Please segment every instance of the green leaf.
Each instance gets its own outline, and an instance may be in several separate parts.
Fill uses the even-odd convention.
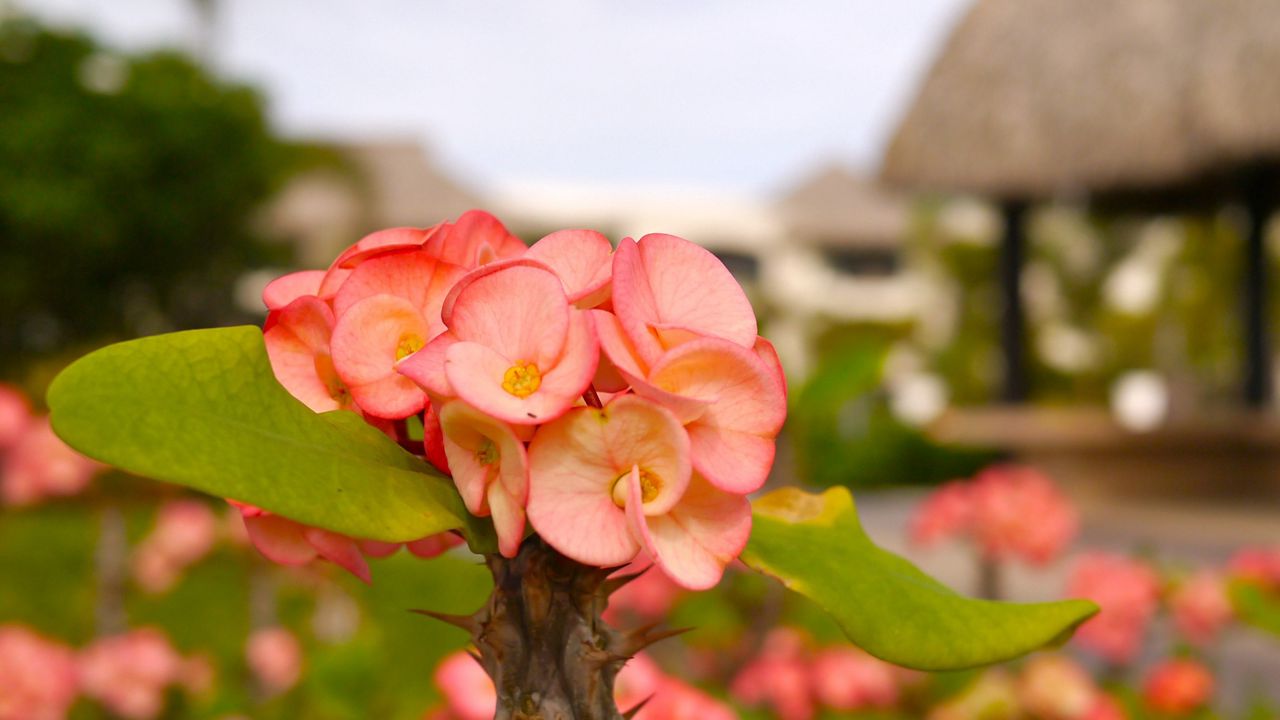
[[[851,641],[873,655],[902,666],[924,670],[956,670],[1008,660],[1068,638],[1075,628],[1098,611],[1095,605],[1083,600],[1030,604],[1014,604],[972,599],[960,596],[903,559],[874,545],[862,529],[851,494],[845,488],[833,488],[817,496],[792,488],[783,488],[755,500],[753,532],[742,559],[750,566],[781,581],[785,586],[811,599],[833,616]]]
[[[300,522],[356,537],[392,542],[407,541],[450,529],[463,528],[476,552],[492,550],[492,527],[469,515],[450,481],[349,411],[316,414],[291,396],[274,378],[259,329],[249,326],[173,333],[111,345],[77,360],[56,378],[47,395],[54,428],[63,440],[86,455],[137,474],[248,503]]]
[[[1229,595],[1236,614],[1241,622],[1271,633],[1280,636],[1280,595],[1268,591],[1256,583],[1244,580],[1234,580],[1228,584]]]

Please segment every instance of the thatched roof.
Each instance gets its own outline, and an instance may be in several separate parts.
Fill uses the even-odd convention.
[[[876,181],[837,165],[822,169],[801,182],[779,200],[777,208],[785,228],[792,236],[817,244],[840,246],[898,246],[907,234],[910,216],[908,200],[899,192],[886,188]]]
[[[1002,197],[1036,197],[1074,191],[1119,192],[1194,182],[1237,164],[1280,158],[1280,2],[1269,0],[978,0],[953,32],[892,139],[884,160],[883,178],[917,188],[973,192]]]

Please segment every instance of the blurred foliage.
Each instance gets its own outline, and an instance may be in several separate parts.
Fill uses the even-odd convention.
[[[923,432],[896,419],[890,409],[886,392],[881,387],[886,344],[872,340],[855,340],[828,350],[802,386],[792,391],[792,404],[788,419],[788,436],[795,449],[798,478],[807,483],[823,487],[842,485],[854,488],[909,484],[928,484],[970,475],[998,458],[996,453],[986,450],[952,447],[933,442]]]
[[[1029,250],[1021,285],[1028,318],[1029,366],[1034,401],[1050,403],[1106,403],[1113,382],[1128,370],[1152,369],[1169,381],[1175,406],[1191,407],[1234,402],[1240,379],[1240,296],[1243,221],[1230,211],[1214,215],[1142,216],[1091,213],[1086,207],[1050,204],[1033,210],[1028,217]],[[945,337],[924,338],[918,330],[912,342],[929,357],[929,366],[946,380],[953,404],[968,405],[989,402],[997,396],[1001,372],[999,346],[998,228],[970,235],[947,225],[945,203],[921,204],[910,249],[914,264],[947,289],[954,319]],[[1273,331],[1280,331],[1280,288],[1271,286]],[[1272,256],[1272,271],[1280,269]]]
[[[67,349],[80,349],[114,338],[239,321],[231,299],[232,284],[247,268],[288,262],[291,249],[265,241],[253,221],[255,211],[294,172],[318,160],[313,149],[291,147],[274,138],[266,122],[262,99],[251,89],[217,80],[181,54],[166,52],[133,56],[108,51],[85,36],[50,32],[22,19],[0,23],[0,210],[0,373],[16,374],[18,363]]]

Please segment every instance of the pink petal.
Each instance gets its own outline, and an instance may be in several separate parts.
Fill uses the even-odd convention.
[[[565,555],[583,563],[604,567],[622,564],[631,560],[640,548],[628,528],[624,511],[615,504],[612,497],[612,487],[618,476],[618,469],[609,462],[605,431],[605,411],[583,407],[571,410],[560,418],[539,428],[529,448],[530,484],[527,512],[529,522],[543,539]]]
[[[688,436],[674,414],[657,404],[635,395],[623,395],[614,398],[604,410],[604,433],[608,456],[615,467],[614,478],[637,467],[660,482],[656,496],[643,504],[642,512],[646,515],[662,515],[681,501],[691,478],[690,447]]]
[[[269,283],[263,290],[263,301],[268,310],[280,310],[300,297],[318,295],[325,272],[317,270],[293,272],[280,277]]]
[[[338,565],[348,571],[367,584],[371,582],[371,575],[366,561],[355,541],[350,538],[319,528],[308,527],[303,531],[307,540],[323,558]]]
[[[655,363],[661,354],[672,347],[663,343],[655,329],[667,326],[682,328],[697,334],[720,337],[746,348],[752,347],[758,334],[755,315],[742,289],[732,275],[713,254],[691,242],[671,235],[652,234],[644,236],[638,243],[625,240],[620,244],[613,261],[613,304],[622,326],[641,357],[649,364]]]
[[[332,313],[325,303],[313,297],[301,297],[275,313],[276,321],[264,334],[264,342],[274,374],[281,384],[293,395],[315,412],[323,412],[347,407],[350,400],[346,390],[336,373],[330,354],[330,336],[334,322]]]
[[[404,227],[390,228],[374,232],[362,238],[342,252],[335,260],[331,267],[346,268],[354,268],[369,258],[392,252],[419,248],[440,226],[427,229]]]
[[[525,509],[507,490],[505,484],[500,482],[491,484],[488,490],[488,502],[499,544],[499,551],[504,557],[513,558],[518,553],[523,537],[526,518]]]
[[[428,240],[426,246],[432,253],[446,261],[469,269],[495,261],[521,255],[528,249],[521,240],[510,233],[495,216],[480,210],[471,210],[461,215],[450,230],[437,234]]]
[[[632,384],[648,375],[648,364],[641,359],[634,346],[628,338],[616,315],[605,310],[590,310],[601,349],[628,385]]]
[[[460,340],[481,343],[510,360],[534,363],[546,370],[561,354],[568,330],[570,309],[559,280],[549,271],[529,266],[514,265],[474,279],[458,294],[448,326]]]
[[[358,542],[359,550],[365,555],[376,558],[385,558],[395,553],[401,546],[401,544],[368,540],[362,540]]]
[[[305,564],[316,558],[317,553],[305,537],[305,526],[282,517],[259,512],[255,515],[244,515],[243,520],[245,528],[252,543],[259,552],[270,560],[279,564],[296,566]]]
[[[470,513],[483,516],[487,489],[492,484],[501,483],[515,504],[523,506],[528,494],[528,462],[525,447],[510,426],[481,412],[461,401],[451,401],[441,408],[441,426],[444,436],[444,444],[455,483]],[[481,453],[491,453],[487,464],[482,464]]]
[[[361,408],[371,414],[387,418],[405,417],[422,410],[426,398],[422,390],[411,379],[397,373],[398,353],[409,338],[425,341],[430,328],[418,311],[404,299],[390,295],[376,295],[355,303],[336,323],[331,344],[335,369]]]
[[[472,283],[481,278],[510,267],[517,266],[531,267],[549,272],[555,272],[547,265],[539,261],[524,257],[516,257],[497,261],[472,269],[455,282],[453,286],[445,297],[441,310],[441,316],[444,323],[451,327],[453,310],[459,294]]]
[[[425,458],[435,467],[446,475],[451,475],[444,446],[443,432],[439,420],[438,412],[435,402],[429,402],[424,406],[423,425],[423,441]]]
[[[590,230],[561,230],[548,235],[532,245],[524,256],[546,263],[562,281],[569,301],[580,307],[589,308],[597,305],[607,297],[612,268],[612,245],[604,235]]]
[[[679,396],[708,402],[706,410],[688,426],[693,447],[693,465],[716,486],[731,492],[747,493],[762,485],[770,469],[773,457],[772,441],[780,430],[786,414],[785,395],[774,375],[754,351],[717,338],[704,338],[680,346],[666,354],[651,371],[648,379],[651,384]],[[651,393],[644,387],[636,387],[640,394]]]
[[[465,273],[462,268],[438,260],[424,251],[411,251],[376,257],[363,263],[347,278],[334,298],[334,314],[340,318],[354,303],[377,294],[389,294],[404,298],[427,320],[429,331],[425,339],[430,339],[445,329],[440,319],[442,302],[452,286]]]
[[[459,545],[463,542],[461,537],[451,532],[444,532],[422,538],[418,540],[406,543],[406,548],[415,556],[426,559],[430,559],[436,557],[450,549]]]
[[[675,582],[689,589],[702,590],[715,586],[720,581],[725,567],[739,555],[747,542],[751,527],[750,503],[743,496],[721,492],[696,475],[681,501],[670,513],[660,516],[646,516],[632,509],[641,492],[638,472],[631,479],[628,515],[631,527],[643,540],[644,546],[652,555],[656,564]]]
[[[440,400],[456,397],[445,371],[445,364],[448,348],[457,342],[456,336],[448,331],[432,339],[423,349],[404,359],[397,366],[397,371],[412,380],[434,398]]]
[[[774,345],[761,335],[756,340],[753,349],[769,369],[783,391],[784,397],[787,392],[787,383],[780,359]]]

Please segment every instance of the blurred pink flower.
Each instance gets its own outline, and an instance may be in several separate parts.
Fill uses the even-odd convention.
[[[60,720],[66,716],[78,693],[75,653],[69,648],[44,638],[26,627],[15,625],[0,626],[0,720]]]
[[[1018,695],[1022,705],[1034,716],[1043,720],[1084,720],[1094,709],[1099,691],[1085,669],[1067,657],[1060,655],[1039,655],[1029,660],[1022,670],[1017,683]]]
[[[1230,621],[1234,614],[1224,578],[1216,572],[1205,570],[1197,573],[1184,580],[1172,593],[1169,602],[1175,626],[1185,639],[1195,645],[1201,646],[1212,642]]]
[[[1078,518],[1075,509],[1049,478],[1034,468],[1015,465],[999,465],[987,469],[978,474],[971,484],[971,501],[973,505],[973,534],[978,545],[989,558],[1000,559],[1017,556],[1030,563],[1042,565],[1054,560],[1074,538],[1078,530]]]
[[[34,419],[30,404],[25,395],[15,387],[5,384],[0,384],[0,452],[12,446],[25,432]]]
[[[458,651],[446,657],[435,670],[435,682],[442,692],[449,710],[455,720],[492,720],[497,702],[496,690],[490,677],[475,659],[464,651]]]
[[[626,615],[631,615],[644,620],[657,620],[663,618],[671,609],[678,598],[686,592],[665,574],[647,562],[633,563],[619,572],[624,575],[639,571],[636,565],[650,565],[641,575],[610,596],[608,608],[604,616],[607,621],[613,622]]]
[[[1075,636],[1077,642],[1113,663],[1122,664],[1132,661],[1140,649],[1148,626],[1157,609],[1160,586],[1156,573],[1144,563],[1126,557],[1100,552],[1092,552],[1079,556],[1068,581],[1068,596],[1088,598],[1099,605],[1100,612],[1080,627]]]
[[[665,674],[646,656],[642,654],[631,658],[619,673],[615,687],[615,699],[620,710],[626,712],[643,702],[644,706],[634,717],[638,720],[735,720],[737,715],[725,704],[677,678]]]
[[[811,670],[815,693],[820,702],[833,709],[847,711],[868,708],[887,708],[893,706],[899,699],[898,675],[894,666],[871,656],[862,650],[852,647],[837,646],[825,649],[819,652],[813,660]]]
[[[277,627],[256,630],[250,636],[246,644],[245,655],[249,667],[262,687],[272,694],[277,694],[288,690],[296,684],[301,675],[302,667],[302,650],[296,637],[286,629]]]
[[[12,445],[0,466],[0,497],[4,502],[15,505],[29,505],[50,497],[74,495],[82,491],[103,466],[73,451],[55,435],[47,417],[31,422]]]
[[[748,706],[769,705],[781,720],[808,720],[815,715],[815,705],[810,682],[810,671],[805,658],[805,640],[799,633],[788,628],[777,628],[770,632],[759,655],[744,667],[733,680],[730,686],[730,694]]]
[[[182,659],[162,633],[154,628],[141,628],[119,635],[97,640],[82,652],[80,658],[80,673],[85,694],[97,700],[113,713],[129,720],[146,720],[157,717],[164,708],[166,688],[180,680],[183,667]]]
[[[1228,573],[1231,577],[1259,584],[1272,589],[1280,589],[1280,546],[1272,547],[1249,547],[1238,550],[1228,563]]]
[[[1087,713],[1083,716],[1083,720],[1128,720],[1128,716],[1119,702],[1112,697],[1103,693],[1098,693],[1095,697],[1093,703]]]
[[[1143,685],[1143,698],[1147,705],[1158,712],[1176,715],[1188,714],[1208,703],[1214,692],[1214,677],[1202,663],[1186,659],[1166,661],[1151,669]]]
[[[944,484],[928,495],[917,508],[911,520],[910,533],[912,541],[922,546],[932,545],[942,540],[954,538],[969,533],[973,518],[973,505],[970,485],[962,481],[953,481]]]
[[[136,548],[132,561],[133,576],[142,588],[153,593],[166,591],[175,583],[185,568],[203,558],[212,548],[218,533],[218,520],[207,504],[200,501],[188,499],[168,502],[158,510],[154,529]]]

